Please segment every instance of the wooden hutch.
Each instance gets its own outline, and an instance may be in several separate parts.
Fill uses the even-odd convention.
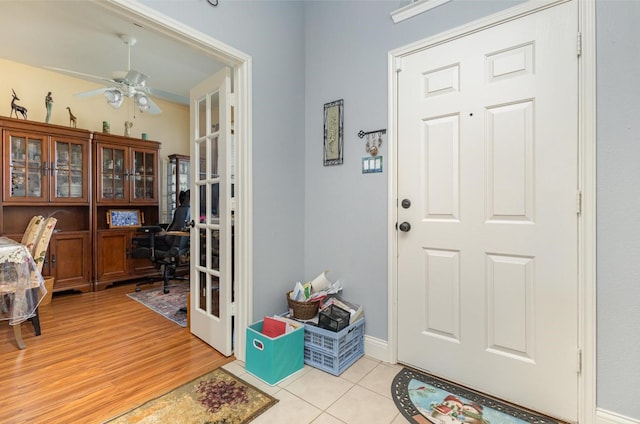
[[[32,215],[53,215],[58,221],[50,242],[42,273],[55,277],[55,290],[78,290],[84,292],[91,291],[91,270],[92,266],[91,243],[92,235],[90,197],[90,153],[91,133],[86,130],[0,117],[0,127],[2,131],[2,197],[0,201],[0,234],[20,241]]]
[[[139,139],[19,119],[0,117],[2,170],[0,180],[3,189],[0,199],[0,234],[20,241],[29,221],[33,215],[55,216],[58,221],[51,239],[42,274],[55,277],[54,291],[76,290],[83,292],[102,289],[117,282],[160,275],[150,260],[130,258],[131,240],[136,230],[136,226],[123,226],[115,228],[109,225],[107,218],[110,211],[130,210],[139,211],[142,223],[159,223],[159,142]]]
[[[117,282],[145,277],[160,276],[159,272],[149,259],[135,259],[131,257],[132,239],[136,234],[136,227],[147,223],[156,225],[159,221],[159,142],[132,138],[103,133],[94,133],[93,138],[93,212],[94,248],[96,264],[94,268],[94,284],[97,291]],[[111,225],[109,219],[111,211],[139,211],[139,221],[123,226]]]

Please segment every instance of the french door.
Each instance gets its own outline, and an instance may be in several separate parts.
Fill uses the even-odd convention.
[[[232,355],[234,275],[233,271],[234,163],[233,131],[231,123],[234,111],[234,96],[231,91],[231,69],[226,67],[192,89],[190,93],[191,111],[191,164],[192,174],[191,215],[194,223],[191,235],[191,283],[190,300],[191,332],[226,356]]]

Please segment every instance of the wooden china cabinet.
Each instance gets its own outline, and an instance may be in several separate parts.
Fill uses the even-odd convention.
[[[94,252],[95,252],[94,281],[96,290],[103,289],[117,282],[145,277],[158,276],[159,272],[148,259],[135,259],[131,257],[132,239],[136,234],[136,225],[155,224],[159,222],[159,142],[126,137],[104,133],[93,133],[93,177],[94,181],[93,204]],[[119,226],[109,225],[110,211],[139,211],[140,221],[129,226]]]
[[[0,117],[0,126],[2,133],[2,198],[0,204],[0,234],[20,240],[32,215],[53,215],[58,221],[50,242],[42,274],[55,277],[54,291],[70,290],[91,291],[91,258],[90,155],[91,132],[85,130],[10,118]]]
[[[172,154],[168,156],[167,180],[167,213],[163,220],[168,223],[172,221],[175,210],[179,204],[179,196],[180,192],[190,189],[190,157],[186,155],[176,154]]]

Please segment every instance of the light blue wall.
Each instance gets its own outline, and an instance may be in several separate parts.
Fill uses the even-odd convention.
[[[640,37],[640,2],[635,0],[625,1],[599,0],[597,4],[597,187],[598,204],[597,209],[597,306],[598,310],[597,331],[597,399],[598,407],[640,420],[640,404],[638,400],[640,381],[640,187],[640,86],[640,51],[638,44]]]
[[[393,23],[389,13],[407,2],[393,1],[347,1],[307,2],[305,17],[306,127],[305,268],[308,279],[325,269],[331,269],[330,277],[340,279],[344,287],[344,297],[364,305],[366,316],[366,334],[387,341],[387,204],[388,184],[386,135],[380,153],[384,158],[384,172],[377,174],[361,174],[361,160],[366,156],[365,141],[356,136],[358,132],[388,128],[387,64],[389,51],[514,5],[516,1],[474,0],[452,2],[398,24]],[[323,134],[323,104],[340,98],[344,99],[344,165],[324,167],[322,160]]]
[[[154,0],[143,2],[162,13],[188,25],[251,56],[253,63],[253,114],[254,270],[254,319],[286,309],[285,293],[292,288],[294,282],[304,277],[304,128],[304,19],[302,3],[287,1],[238,1],[220,0],[218,7],[212,7],[204,0],[191,0],[173,1]]]
[[[360,160],[365,155],[364,142],[355,135],[359,132],[387,127],[387,51],[509,7],[519,0],[457,0],[399,24],[393,24],[388,13],[407,1],[223,1],[214,9],[203,0],[173,1],[145,1],[157,10],[254,56],[253,102],[254,160],[254,227],[255,317],[284,308],[283,294],[294,280],[311,278],[324,269],[330,269],[329,278],[342,280],[347,297],[364,304],[367,317],[366,335],[387,340],[387,297],[386,230],[387,174],[361,175]],[[640,403],[636,402],[640,378],[640,242],[640,224],[640,193],[636,183],[640,178],[640,127],[636,116],[640,116],[640,86],[636,81],[640,72],[640,26],[640,0],[597,0],[598,50],[598,220],[598,324],[598,407],[640,420]],[[342,166],[322,167],[322,104],[341,98],[345,100],[345,162]],[[387,144],[382,144],[381,154],[387,158]]]

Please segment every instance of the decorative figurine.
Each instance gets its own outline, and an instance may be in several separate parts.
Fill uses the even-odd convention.
[[[110,125],[108,121],[103,121],[102,124],[102,131],[107,134],[110,133]]]
[[[15,117],[18,118],[18,113],[20,113],[23,117],[23,119],[27,120],[27,110],[24,106],[18,105],[15,102],[20,100],[13,89],[12,88],[13,95],[13,99],[11,103],[11,109],[10,118],[15,111]]]
[[[125,121],[124,126],[125,126],[124,135],[125,136],[129,137],[130,135],[130,129],[132,128],[133,124],[133,122],[129,121]]]
[[[53,100],[51,91],[50,93],[49,91],[45,98],[46,115],[45,122],[48,123],[50,122]]]
[[[76,128],[77,123],[77,119],[75,115],[74,116],[70,108],[71,107],[66,107],[69,113],[69,125],[74,128]]]

